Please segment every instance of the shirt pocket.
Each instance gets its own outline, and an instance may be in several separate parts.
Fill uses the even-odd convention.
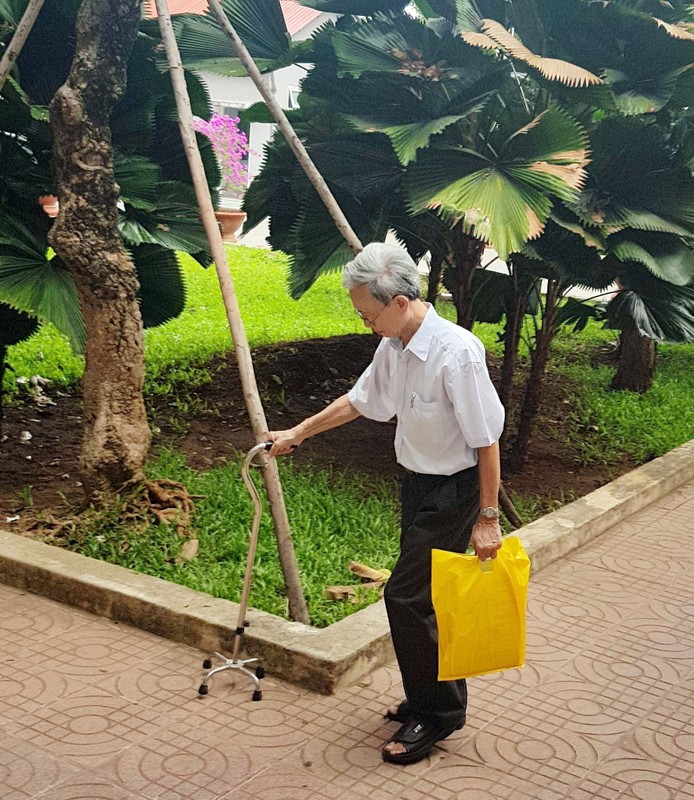
[[[405,436],[414,442],[428,443],[444,441],[453,433],[448,429],[446,410],[443,402],[425,402],[416,398],[411,408],[407,408],[406,421],[404,428]]]

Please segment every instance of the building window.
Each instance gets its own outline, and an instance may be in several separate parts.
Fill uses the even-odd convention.
[[[289,87],[288,94],[288,109],[298,109],[299,105],[298,98],[301,91],[300,87]]]

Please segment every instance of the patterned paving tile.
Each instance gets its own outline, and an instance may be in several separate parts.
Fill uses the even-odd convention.
[[[39,795],[44,790],[77,772],[73,767],[59,758],[55,758],[44,751],[27,743],[20,738],[5,734],[0,734],[0,795],[3,800],[27,800]]]
[[[44,640],[80,627],[95,619],[91,615],[30,593],[17,593],[3,605],[2,629],[3,635],[0,647],[2,651],[9,650],[25,644],[27,639],[36,638]]]
[[[49,789],[38,796],[42,800],[140,800],[139,798],[105,778],[100,778],[88,772],[79,774]]]
[[[130,667],[158,658],[165,658],[171,647],[171,642],[157,636],[106,620],[94,618],[77,628],[54,636],[48,641],[38,636],[23,644],[21,656],[30,665],[40,664],[59,674],[85,680],[90,680],[125,670]]]
[[[674,765],[662,764],[648,757],[642,757],[626,751],[616,750],[593,772],[574,788],[571,795],[572,800],[588,800],[595,797],[605,800],[667,800],[691,800],[694,796],[694,784],[691,771]]]
[[[29,672],[18,663],[12,664],[0,662],[0,727],[18,723],[23,723],[27,715],[35,712],[39,709],[81,690],[83,686],[79,681],[54,673],[49,669],[39,670],[35,673]]]
[[[335,800],[335,796],[331,791],[329,783],[324,779],[318,776],[309,774],[306,770],[281,764],[277,764],[266,769],[226,795],[222,800],[286,800],[290,798],[310,797],[314,800]]]
[[[216,677],[206,698],[197,695],[202,655],[181,645],[1,586],[2,615],[0,642],[0,800],[376,800],[690,800],[694,800],[694,591],[691,577],[694,557],[685,551],[694,521],[694,483],[690,483],[531,579],[526,668],[471,680],[468,725],[435,748],[425,761],[404,768],[383,763],[379,749],[398,727],[382,718],[385,708],[403,698],[400,677],[394,662],[336,696],[323,697],[265,678],[263,702],[250,701],[250,685],[227,674]]]
[[[212,737],[189,725],[178,723],[160,730],[119,753],[116,757],[98,768],[98,774],[125,788],[140,798],[170,800],[214,800],[248,780],[254,773],[267,766],[268,756],[267,751],[252,753],[238,745],[232,733],[224,739]]]
[[[25,741],[49,751],[53,756],[63,758],[68,762],[83,767],[95,764],[141,740],[157,733],[163,722],[162,717],[152,710],[99,690],[86,687],[81,691],[43,707],[27,715],[19,722],[14,722],[6,727],[12,734]]]

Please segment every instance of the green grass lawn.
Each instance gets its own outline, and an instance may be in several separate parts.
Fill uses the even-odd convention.
[[[71,532],[61,543],[69,549],[231,600],[239,600],[253,514],[250,497],[240,477],[241,460],[203,473],[188,468],[181,454],[165,450],[149,465],[149,475],[183,481],[192,495],[197,495],[194,528],[200,544],[198,554],[191,562],[175,563],[183,541],[174,526],[156,525],[141,530],[118,523],[115,515],[103,515]],[[298,471],[289,461],[278,462],[292,533],[312,623],[323,627],[373,602],[377,595],[374,591],[359,593],[356,604],[326,600],[323,590],[329,586],[359,583],[348,567],[351,560],[379,568],[391,568],[396,560],[399,539],[398,510],[393,483],[355,478],[307,468]],[[281,616],[287,616],[287,606],[271,518],[265,502],[261,476],[255,468],[252,473],[265,507],[261,523],[250,602],[253,606]]]
[[[228,248],[231,271],[249,343],[252,348],[275,343],[366,331],[353,311],[348,295],[341,287],[340,274],[323,275],[300,301],[291,300],[286,291],[287,258],[283,254],[243,247]],[[187,287],[187,302],[185,312],[175,320],[145,332],[147,381],[146,392],[154,394],[165,393],[170,383],[184,381],[192,385],[210,379],[204,365],[214,356],[233,349],[215,268],[202,269],[191,257],[180,254]],[[47,324],[32,339],[8,349],[8,361],[17,376],[43,375],[59,386],[73,386],[82,374],[83,360],[71,353],[67,340]],[[17,389],[14,377],[9,371],[6,380],[6,389],[11,396]]]
[[[566,330],[555,341],[550,370],[571,385],[574,400],[563,412],[569,423],[555,434],[569,441],[579,462],[615,465],[627,457],[642,461],[661,454],[694,437],[694,346],[662,346],[654,388],[643,396],[606,391],[613,369],[590,364],[596,346],[616,340],[616,334],[592,323],[580,335]],[[65,542],[72,549],[223,597],[238,599],[252,512],[236,463],[202,473],[187,468],[180,453],[164,452],[153,458],[149,474],[183,481],[192,493],[202,495],[193,523],[200,539],[199,556],[183,565],[175,563],[182,541],[174,530],[163,525],[147,529],[145,534],[123,527],[106,515]],[[324,626],[372,601],[374,596],[362,596],[355,605],[330,602],[322,597],[326,585],[355,583],[347,567],[351,559],[386,569],[393,565],[398,543],[397,502],[392,484],[281,465],[282,479],[299,562],[313,622]],[[279,254],[239,247],[230,249],[232,272],[251,348],[274,343],[366,331],[354,313],[338,274],[323,275],[301,301],[291,301],[286,292],[286,258]],[[212,379],[208,367],[212,358],[231,349],[231,341],[214,269],[204,270],[189,258],[182,258],[189,293],[185,313],[179,318],[146,333],[147,394],[168,393],[176,382],[192,388]],[[8,359],[17,376],[39,374],[64,387],[73,386],[82,373],[82,360],[72,355],[65,339],[47,325],[31,340],[10,349]],[[281,575],[269,515],[264,518],[251,601],[255,606],[276,614],[286,614]],[[499,326],[483,324],[474,329],[490,352],[500,355]],[[518,498],[519,510],[527,520],[547,510],[533,498]],[[18,391],[13,375],[8,373],[6,386],[10,393]],[[451,305],[440,304],[439,312],[454,319]]]

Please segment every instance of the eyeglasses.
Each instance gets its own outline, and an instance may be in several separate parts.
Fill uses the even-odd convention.
[[[392,298],[388,303],[384,305],[380,312],[372,319],[364,315],[360,310],[354,309],[357,315],[364,323],[366,326],[373,327],[379,318],[384,312],[390,304],[394,298]]]

